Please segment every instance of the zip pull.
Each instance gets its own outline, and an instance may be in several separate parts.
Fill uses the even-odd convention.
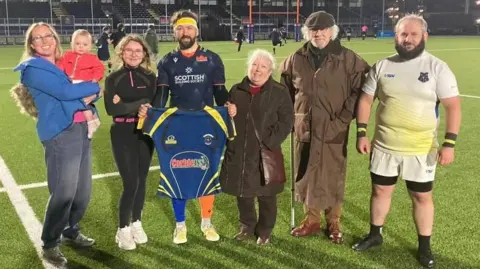
[[[129,73],[131,85],[132,89],[134,87],[133,76],[132,75],[132,71],[129,71]]]

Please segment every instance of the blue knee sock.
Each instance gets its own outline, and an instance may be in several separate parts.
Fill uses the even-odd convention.
[[[172,204],[176,221],[177,223],[180,222],[185,222],[186,201],[187,200],[177,199],[172,199]]]

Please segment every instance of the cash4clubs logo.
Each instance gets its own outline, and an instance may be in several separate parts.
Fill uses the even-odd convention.
[[[170,169],[199,169],[203,171],[208,170],[210,166],[208,157],[204,154],[200,152],[194,151],[184,151],[186,152],[181,152],[173,156],[170,161]]]

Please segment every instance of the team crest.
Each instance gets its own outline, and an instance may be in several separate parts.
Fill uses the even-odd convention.
[[[424,83],[428,81],[429,81],[428,72],[420,72],[420,77],[419,75],[418,80]]]
[[[174,136],[172,135],[170,135],[170,137],[169,135],[165,141],[165,144],[169,145],[173,145],[177,144],[177,142]]]
[[[214,136],[210,134],[206,134],[203,136],[205,145],[210,145],[212,144],[212,140]]]

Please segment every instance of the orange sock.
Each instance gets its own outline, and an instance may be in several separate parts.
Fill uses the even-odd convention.
[[[211,218],[213,213],[213,209],[215,197],[214,195],[209,195],[211,196],[204,196],[199,198],[201,209],[201,215],[203,219],[209,219]]]

